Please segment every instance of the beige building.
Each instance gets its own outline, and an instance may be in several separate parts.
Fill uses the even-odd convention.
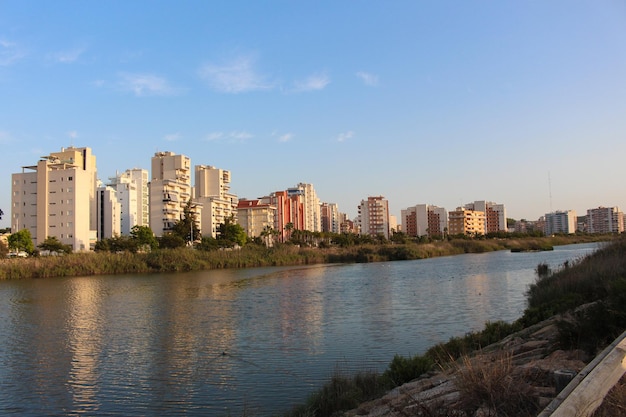
[[[90,250],[95,243],[97,226],[96,197],[97,180],[96,159],[89,147],[80,148],[70,147],[40,158],[36,165],[22,167],[22,172],[12,174],[12,208],[11,223],[12,233],[26,228],[30,231],[35,246],[42,243],[48,236],[54,236],[64,244],[71,245],[74,251]]]
[[[473,203],[469,203],[464,206],[467,209],[478,211],[485,213],[485,234],[487,233],[508,232],[507,224],[506,209],[504,204],[500,204],[482,200],[484,201],[474,201]]]
[[[195,193],[194,202],[199,218],[199,227],[202,235],[216,238],[219,225],[225,223],[227,219],[234,218],[236,221],[238,200],[237,196],[230,192],[231,173],[229,171],[206,165],[195,165]]]
[[[320,208],[321,230],[322,232],[339,233],[340,231],[340,213],[337,204],[333,203],[321,203]]]
[[[454,211],[449,212],[448,219],[448,225],[449,235],[459,235],[461,234],[473,236],[485,235],[485,212],[473,210],[462,207],[459,207]]]
[[[401,223],[402,231],[408,236],[416,237],[427,236],[442,236],[446,233],[448,226],[448,216],[447,211],[443,208],[431,205],[424,204],[420,204],[401,211]]]
[[[129,235],[134,226],[149,226],[150,222],[149,187],[149,175],[148,170],[136,168],[117,174],[113,177],[109,178],[110,183],[108,185],[116,191],[116,196],[120,206],[120,233],[123,235]]]
[[[576,232],[577,228],[577,218],[576,211],[572,210],[565,211],[557,211],[545,214],[545,235],[550,236],[556,234],[572,234]]]
[[[237,212],[237,222],[244,230],[249,237],[265,237],[267,246],[273,246],[274,236],[272,235],[265,236],[268,231],[272,231],[278,235],[278,231],[274,229],[276,212],[276,207],[268,203],[264,203],[262,199],[247,200],[249,199],[242,199],[238,201]]]
[[[304,225],[302,230],[306,230],[316,232],[322,231],[321,220],[321,215],[320,200],[317,196],[314,186],[312,184],[300,183],[295,187],[287,188],[287,195],[290,197],[298,195],[301,196],[304,212]]]
[[[361,234],[366,235],[375,236],[382,235],[388,240],[390,236],[390,218],[388,201],[382,196],[371,196],[366,200],[362,200],[358,208],[357,222]]]
[[[184,155],[178,155],[172,152],[157,152],[151,159],[151,179],[149,187],[150,215],[150,227],[156,236],[161,236],[170,231],[175,224],[183,217],[184,209],[192,197],[191,178],[190,174],[191,168],[190,158]]]
[[[121,221],[120,217],[122,212],[121,207],[116,190],[110,186],[100,185],[97,190],[97,203],[96,207],[97,217],[97,239],[100,240],[120,236],[121,232]]]

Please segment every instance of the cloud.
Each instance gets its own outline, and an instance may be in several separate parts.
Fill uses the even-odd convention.
[[[182,137],[182,136],[179,132],[165,135],[163,139],[166,141],[177,141],[181,139]]]
[[[244,142],[254,137],[254,135],[248,132],[244,131],[233,131],[228,133],[218,132],[211,132],[205,136],[205,141],[209,141],[214,142],[223,141],[231,143],[239,143]]]
[[[304,92],[321,90],[325,88],[330,82],[328,75],[321,73],[323,74],[315,74],[310,76],[304,80],[297,81],[293,90],[295,92]]]
[[[15,43],[0,39],[0,66],[8,66],[13,64],[21,59],[25,54]]]
[[[78,60],[81,55],[86,51],[86,48],[81,46],[82,47],[77,47],[69,50],[56,52],[57,53],[50,54],[50,58],[56,62],[61,63],[72,63]]]
[[[281,142],[290,142],[294,135],[291,133],[287,133],[278,137],[278,141]]]
[[[118,86],[121,90],[131,92],[139,97],[144,96],[165,96],[174,95],[179,92],[169,84],[166,79],[152,74],[140,74],[120,73],[119,78]]]
[[[230,62],[220,65],[212,63],[206,64],[199,69],[199,75],[208,85],[212,89],[219,92],[234,94],[255,91],[269,90],[274,87],[273,83],[269,81],[255,69],[255,60],[250,56],[240,56]]]
[[[337,137],[337,141],[342,142],[343,142],[353,137],[354,136],[354,132],[352,131],[347,131],[349,132],[344,132],[339,134]]]
[[[360,71],[356,73],[356,76],[362,80],[364,84],[368,85],[369,86],[377,86],[378,84],[378,77],[377,75],[361,71]]]

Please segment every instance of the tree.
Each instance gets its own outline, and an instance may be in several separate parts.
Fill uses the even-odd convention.
[[[166,233],[158,239],[159,244],[159,248],[163,249],[166,248],[172,249],[185,246],[186,242],[183,238],[178,235],[174,233]]]
[[[226,219],[224,224],[223,223],[218,226],[217,239],[220,246],[227,247],[232,247],[236,245],[244,246],[247,241],[247,236],[244,230],[240,225],[236,223],[233,216]]]
[[[170,232],[182,238],[186,243],[193,244],[193,242],[201,240],[201,234],[199,229],[197,226],[195,208],[191,199],[189,199],[183,211],[183,216],[173,227]]]
[[[159,244],[151,228],[147,226],[143,226],[135,225],[131,230],[130,234],[132,239],[136,241],[138,247],[144,250],[148,249],[151,250],[158,248]]]
[[[64,244],[55,236],[48,236],[42,243],[38,245],[38,248],[45,251],[60,253],[68,253],[68,254],[72,252],[72,246]]]
[[[24,251],[30,254],[34,253],[35,249],[29,229],[23,229],[13,234],[8,237],[9,249],[17,251]]]
[[[5,258],[9,251],[8,247],[4,241],[0,240],[0,257]]]

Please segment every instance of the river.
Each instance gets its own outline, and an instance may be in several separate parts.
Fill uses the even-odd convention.
[[[525,291],[536,278],[534,270],[540,262],[555,268],[580,258],[598,248],[597,244],[557,246],[552,252],[522,253],[498,252],[381,263],[207,271],[173,274],[127,275],[65,278],[0,282],[0,415],[28,416],[207,416],[276,415],[305,400],[306,396],[321,386],[336,370],[349,373],[358,370],[383,371],[395,354],[410,355],[423,353],[429,346],[483,327],[486,321],[517,319],[525,309]]]

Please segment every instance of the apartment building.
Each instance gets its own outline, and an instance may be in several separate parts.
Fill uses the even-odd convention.
[[[304,212],[304,225],[302,230],[306,230],[316,232],[322,231],[321,224],[321,214],[320,201],[312,184],[300,183],[294,187],[288,188],[286,193],[290,196],[297,195],[301,196]]]
[[[340,215],[338,205],[334,203],[321,203],[320,208],[321,230],[322,232],[339,233],[340,231]]]
[[[371,196],[366,200],[362,200],[358,207],[358,211],[357,222],[360,229],[360,233],[364,235],[376,236],[381,235],[388,239],[390,236],[390,220],[388,200],[387,200],[382,196]]]
[[[237,222],[244,230],[249,237],[259,237],[264,236],[265,232],[270,229],[277,233],[278,231],[274,229],[276,212],[276,207],[268,203],[264,203],[262,199],[256,199],[252,200],[246,199],[239,199],[237,207]],[[267,245],[272,246],[274,236],[268,236]]]
[[[96,158],[89,147],[78,148],[70,147],[40,158],[36,165],[22,167],[22,172],[12,174],[12,204],[11,227],[13,232],[24,229],[29,229],[35,246],[41,243],[49,236],[54,236],[64,244],[71,245],[74,251],[83,251],[90,250],[96,242],[97,226],[96,195],[97,181]]]
[[[160,237],[171,230],[174,225],[183,217],[184,211],[192,196],[190,171],[191,169],[190,158],[184,155],[179,155],[169,151],[155,153],[151,160],[151,179],[149,187],[150,215],[150,226],[155,235]]]
[[[118,198],[117,191],[112,187],[101,184],[97,189],[97,202],[96,206],[97,220],[97,239],[100,240],[121,235],[121,224],[122,206]]]
[[[285,242],[291,239],[291,230],[305,230],[305,215],[304,196],[302,190],[295,190],[290,191],[277,191],[272,193],[266,197],[262,197],[261,200],[264,204],[269,204],[276,207],[276,211],[274,228],[278,233],[277,239],[281,242]]]
[[[443,236],[448,228],[448,215],[445,208],[424,204],[420,204],[401,211],[401,226],[402,232],[409,236],[415,237],[428,236]]]
[[[205,165],[197,165],[194,167],[195,173],[195,181],[194,186],[195,196],[193,201],[196,206],[199,217],[199,227],[202,235],[216,238],[219,225],[225,223],[227,219],[236,218],[237,213],[238,197],[230,192],[231,175],[230,171],[217,168],[213,166]]]
[[[115,190],[117,199],[120,205],[120,213],[119,217],[120,227],[120,233],[123,235],[129,235],[134,226],[149,226],[150,222],[149,189],[149,175],[148,170],[136,168],[129,169],[122,173],[117,173],[115,177],[110,177],[108,186]]]
[[[448,229],[450,235],[458,235],[462,234],[472,236],[485,235],[485,212],[474,210],[463,207],[459,207],[455,210],[449,212]]]
[[[507,224],[506,209],[504,204],[500,204],[482,200],[484,201],[474,201],[473,203],[469,203],[464,206],[467,209],[478,211],[485,213],[485,233],[508,232]]]
[[[548,237],[554,234],[572,234],[576,232],[577,228],[577,218],[575,210],[568,210],[566,211],[557,211],[545,214],[545,233]]]
[[[624,214],[620,211],[618,207],[600,207],[587,210],[587,231],[590,233],[606,234],[611,233],[620,233],[624,232]]]

